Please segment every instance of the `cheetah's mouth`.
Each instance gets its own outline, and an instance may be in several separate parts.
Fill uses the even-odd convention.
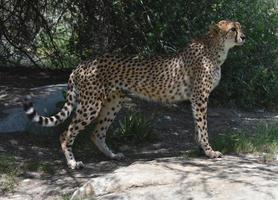
[[[239,41],[238,42],[237,40],[236,45],[240,46],[244,44],[246,42],[243,40]]]
[[[245,36],[239,36],[241,37],[236,36],[235,38],[235,42],[237,46],[238,44],[240,46],[244,44],[245,42]]]

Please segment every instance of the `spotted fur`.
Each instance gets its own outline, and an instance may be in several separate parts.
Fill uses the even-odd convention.
[[[74,102],[77,102],[76,114],[68,128],[60,137],[61,146],[70,168],[75,169],[83,166],[82,162],[76,162],[72,151],[72,147],[75,137],[89,124],[94,121],[96,124],[96,128],[92,134],[91,139],[104,154],[112,158],[118,159],[124,156],[120,153],[116,154],[111,151],[106,144],[105,140],[107,130],[114,119],[117,113],[121,108],[125,92],[127,91],[145,99],[163,102],[175,102],[187,100],[191,102],[196,132],[196,140],[207,156],[211,158],[221,157],[221,153],[213,150],[209,144],[207,126],[207,107],[209,95],[219,82],[221,77],[221,66],[225,60],[229,49],[236,45],[243,44],[245,37],[238,22],[223,20],[216,24],[211,26],[209,32],[204,36],[189,43],[186,48],[174,55],[167,57],[157,57],[146,59],[113,55],[104,55],[92,60],[81,63],[72,73],[69,80],[69,88],[67,97],[67,101],[61,111],[53,117],[43,117],[38,115],[31,104],[25,104],[25,110],[30,119],[45,126],[51,126],[56,125],[64,121],[70,114],[73,109]]]

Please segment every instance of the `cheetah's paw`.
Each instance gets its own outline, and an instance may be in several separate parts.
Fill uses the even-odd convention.
[[[123,153],[116,153],[118,154],[114,154],[112,158],[116,160],[124,160],[126,158]]]
[[[210,158],[219,158],[223,156],[224,155],[220,152],[218,151],[214,151],[213,150],[206,152],[206,155]]]
[[[74,161],[70,161],[69,163],[68,161],[68,165],[70,169],[80,169],[84,168],[84,165],[82,161],[77,161],[79,162]]]

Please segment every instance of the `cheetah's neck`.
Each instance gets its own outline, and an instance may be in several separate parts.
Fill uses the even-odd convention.
[[[210,52],[214,52],[212,56],[216,61],[217,68],[218,67],[220,67],[225,61],[227,57],[229,51],[233,46],[232,44],[226,43],[225,43],[223,38],[219,37],[218,37],[209,41],[209,44],[207,44],[207,49],[208,47]]]
[[[225,61],[227,57],[229,49],[231,48],[223,42],[220,46],[217,53],[217,60],[216,58],[218,66],[221,66]]]

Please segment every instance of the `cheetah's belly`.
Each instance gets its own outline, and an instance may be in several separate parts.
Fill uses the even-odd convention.
[[[131,84],[124,88],[124,90],[126,90],[139,97],[147,100],[163,102],[175,102],[187,100],[190,98],[191,93],[191,89],[190,84],[189,84],[182,82],[176,81],[176,82],[160,84],[152,82],[143,81],[141,82],[137,82],[137,84]]]

